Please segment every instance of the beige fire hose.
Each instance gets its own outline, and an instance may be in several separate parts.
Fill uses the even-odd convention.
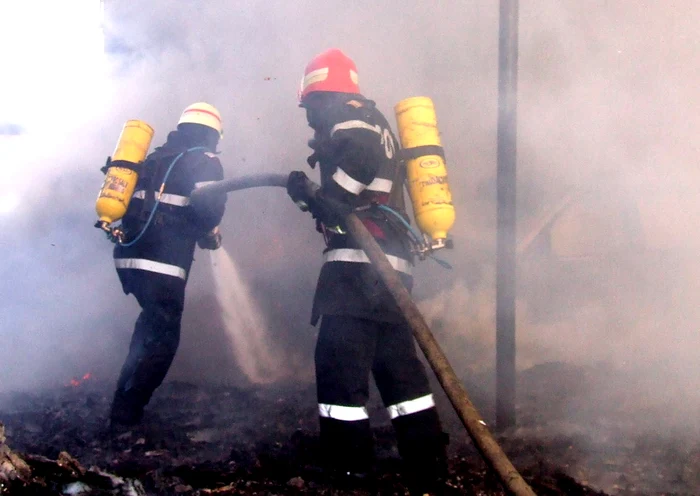
[[[500,480],[509,493],[518,496],[535,496],[534,492],[518,472],[490,433],[479,413],[470,400],[464,387],[456,375],[424,319],[398,275],[391,265],[380,247],[356,215],[351,213],[345,220],[350,233],[364,251],[377,270],[382,280],[395,299],[400,309],[413,331],[415,338],[470,436],[488,466],[497,474]]]
[[[515,468],[491,434],[479,413],[469,398],[467,392],[455,373],[413,300],[378,244],[357,216],[351,212],[345,219],[348,231],[365,252],[389,291],[395,299],[400,309],[413,331],[415,338],[471,438],[487,465],[494,471],[507,491],[514,496],[535,496],[534,492]],[[265,174],[244,177],[216,182],[198,189],[192,195],[194,202],[198,194],[220,193],[261,186],[286,186],[288,176],[280,174]]]

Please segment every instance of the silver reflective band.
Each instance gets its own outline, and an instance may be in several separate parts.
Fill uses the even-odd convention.
[[[337,168],[336,172],[332,176],[333,180],[344,189],[351,193],[358,195],[368,186],[354,179],[345,172],[341,168]]]
[[[302,91],[306,89],[309,85],[326,80],[328,76],[329,72],[329,67],[325,67],[312,71],[303,77],[302,82]]]
[[[344,421],[353,421],[364,420],[369,418],[367,411],[365,407],[356,407],[336,405],[326,404],[319,404],[319,414],[321,417]]]
[[[167,275],[177,277],[182,279],[186,279],[186,270],[177,266],[154,261],[145,259],[131,258],[118,258],[113,261],[115,261],[115,267],[118,269],[135,269],[148,271]]]
[[[346,248],[342,249],[336,249],[327,251],[324,255],[324,262],[334,262],[338,261],[358,263],[370,263],[369,259],[363,250],[359,249],[351,249]],[[413,274],[411,265],[407,260],[391,255],[386,255],[389,262],[394,269],[409,275]]]
[[[387,407],[387,409],[392,420],[398,417],[412,414],[435,407],[432,393],[427,395],[411,400],[406,401]]]
[[[380,178],[376,178],[367,186],[366,190],[372,191],[390,193],[392,188],[393,182],[392,180]]]
[[[190,204],[190,198],[184,196],[164,193],[160,197],[160,203],[163,203],[176,206],[186,206]],[[133,194],[133,198],[145,199],[145,190],[138,190]],[[158,194],[156,191],[154,194],[156,199],[158,199]]]
[[[351,120],[336,124],[331,130],[330,135],[332,137],[334,133],[340,130],[357,129],[364,129],[369,130],[375,132],[381,136],[382,134],[382,128],[378,125],[373,126],[363,121],[359,120]]]
[[[213,181],[205,181],[197,182],[194,184],[194,188],[196,189],[204,186],[218,182],[219,181],[215,181],[211,180]]]

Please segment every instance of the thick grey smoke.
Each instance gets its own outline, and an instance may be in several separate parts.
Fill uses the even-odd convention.
[[[440,254],[455,266],[448,272],[428,260],[418,265],[415,295],[462,375],[494,366],[494,280],[498,14],[497,2],[314,2],[254,1],[238,2],[154,0],[145,4],[105,1],[106,74],[86,106],[81,100],[64,102],[52,83],[70,81],[71,74],[48,73],[36,88],[61,104],[36,134],[2,137],[4,169],[11,169],[20,207],[0,217],[2,256],[0,291],[3,320],[0,330],[0,390],[33,387],[95,370],[106,377],[116,377],[138,309],[132,299],[122,294],[111,263],[110,245],[92,225],[94,200],[103,176],[98,170],[113,148],[124,120],[144,119],[156,129],[154,146],[161,143],[186,105],[203,99],[219,107],[226,123],[221,158],[227,176],[301,169],[316,177],[305,164],[309,131],[294,98],[304,65],[317,52],[336,45],[357,61],[362,89],[393,120],[393,105],[403,98],[425,94],[435,100],[457,213],[454,251]],[[697,95],[700,61],[697,37],[700,9],[696,2],[589,2],[555,1],[521,2],[518,134],[520,263],[518,320],[519,368],[553,360],[644,370],[650,379],[639,386],[655,402],[669,401],[668,387],[683,391],[683,405],[697,405],[700,382],[694,363],[700,340],[697,330],[697,238],[693,228],[700,219],[697,134],[700,129]],[[272,337],[288,344],[280,359],[308,378],[315,332],[307,324],[322,244],[309,217],[297,211],[281,190],[257,190],[231,194],[223,227],[224,241],[269,317]],[[189,286],[182,346],[170,378],[233,382],[240,378],[217,321],[210,267],[199,253]]]

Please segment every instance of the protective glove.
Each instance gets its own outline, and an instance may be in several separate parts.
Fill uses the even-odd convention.
[[[343,224],[344,217],[352,211],[351,207],[345,203],[334,199],[330,197],[316,184],[309,179],[303,171],[294,171],[290,173],[287,184],[287,193],[303,212],[310,211],[313,217],[321,222],[329,229],[344,233]]]
[[[221,247],[222,241],[222,236],[218,226],[197,240],[197,244],[201,250],[202,249],[215,250]]]
[[[345,234],[344,220],[345,216],[352,212],[352,208],[347,204],[337,200],[325,194],[324,190],[318,190],[310,201],[310,210],[314,218],[321,221],[328,230],[336,232],[340,234]]]
[[[287,193],[301,211],[305,212],[310,210],[310,205],[316,192],[320,187],[310,180],[304,172],[300,171],[292,171],[289,175],[287,183]]]

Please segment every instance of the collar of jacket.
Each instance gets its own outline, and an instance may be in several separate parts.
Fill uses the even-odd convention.
[[[362,94],[331,92],[318,92],[310,95],[307,99],[301,106],[306,110],[308,123],[311,128],[320,132],[329,131],[332,126],[338,118],[338,114],[346,111],[352,108],[366,108],[371,109],[377,106],[375,102],[366,98]]]
[[[193,139],[189,136],[177,130],[170,132],[167,138],[166,143],[154,150],[161,153],[165,156],[175,155],[186,151],[191,148],[198,147],[205,147],[206,149],[201,151],[216,152],[209,149],[205,144]]]

